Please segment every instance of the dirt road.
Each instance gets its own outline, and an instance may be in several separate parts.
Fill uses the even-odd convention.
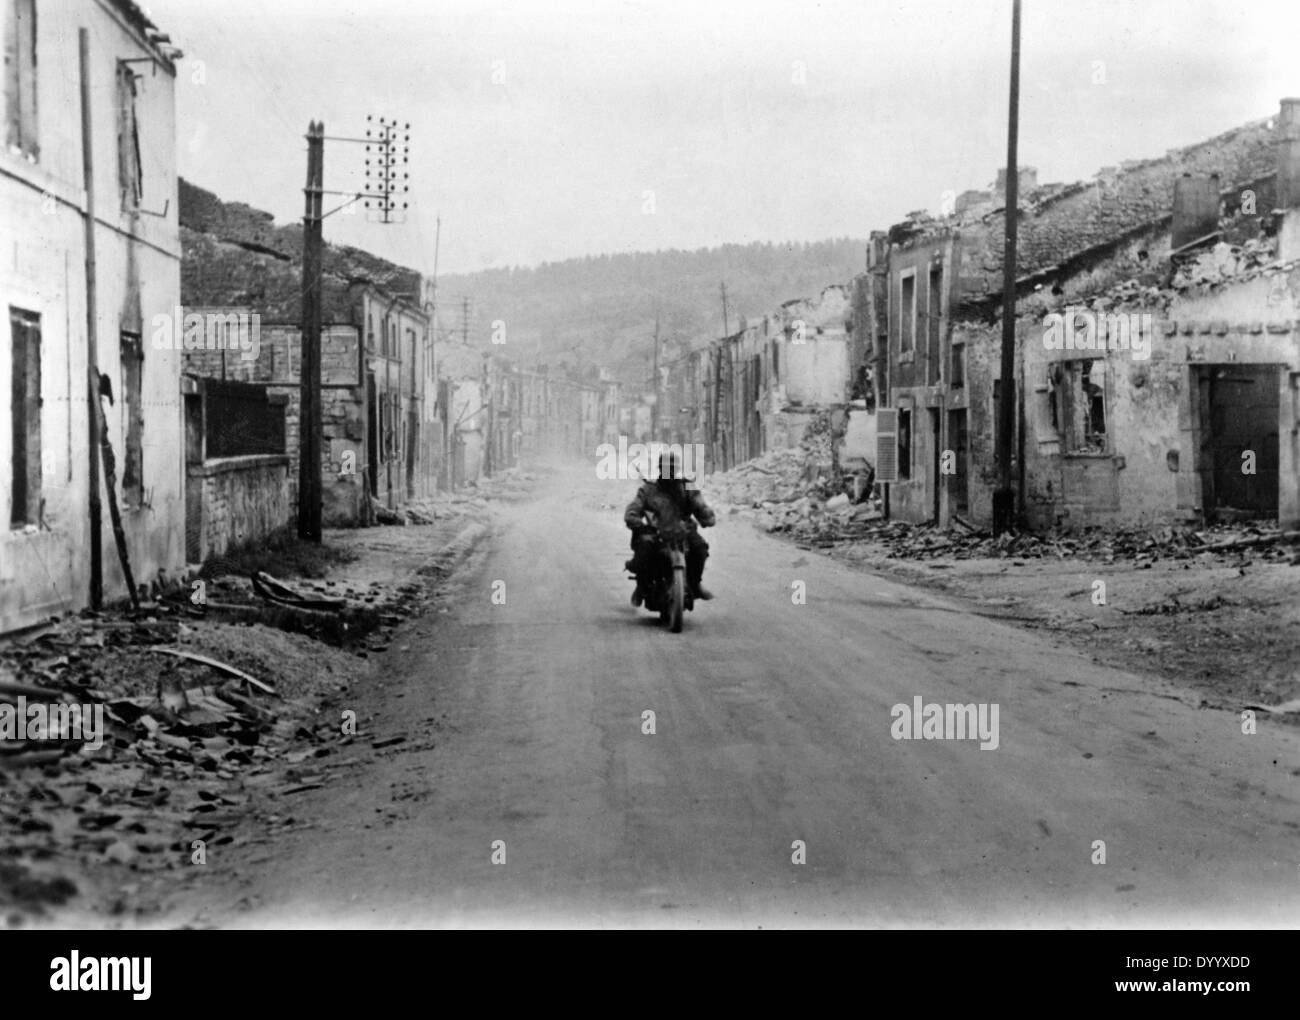
[[[1197,698],[1167,683],[1098,667],[1076,651],[971,612],[967,606],[789,547],[725,518],[708,535],[713,547],[707,579],[719,598],[698,608],[677,637],[628,603],[622,509],[634,484],[568,480],[537,501],[500,507],[492,536],[466,570],[448,610],[409,622],[385,655],[382,683],[354,708],[371,738],[405,737],[285,807],[306,825],[224,861],[178,903],[169,919],[237,926],[358,925],[814,926],[819,925],[1288,925],[1300,916],[1300,734],[1264,723],[1250,736],[1235,712],[1197,709]],[[912,706],[929,704],[997,707],[996,747],[973,739],[894,739],[896,706]]]

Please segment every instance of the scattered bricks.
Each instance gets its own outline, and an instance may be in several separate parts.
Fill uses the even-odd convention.
[[[1283,334],[1290,333],[1292,328],[1289,323],[1283,323],[1269,322],[1266,327],[1268,332],[1272,334]]]
[[[1215,320],[1212,324],[1213,333],[1218,336],[1225,336],[1229,331],[1229,325],[1226,321],[1220,320]]]
[[[1263,332],[1263,323],[1258,321],[1253,321],[1247,325],[1247,331],[1251,334],[1259,334]]]

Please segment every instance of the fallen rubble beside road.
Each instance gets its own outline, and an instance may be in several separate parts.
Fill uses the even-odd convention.
[[[32,637],[0,643],[0,673],[41,679],[40,696],[54,715],[75,710],[98,721],[93,732],[46,734],[35,740],[0,740],[0,863],[0,905],[10,926],[75,900],[81,909],[110,913],[147,912],[152,904],[136,899],[144,876],[159,873],[179,875],[199,858],[235,840],[234,825],[247,806],[246,784],[272,772],[280,755],[295,744],[299,729],[315,726],[313,701],[326,690],[346,687],[354,672],[346,652],[324,648],[307,637],[248,627],[238,643],[252,649],[276,641],[275,670],[255,653],[246,653],[234,667],[224,625],[157,616],[135,620],[89,615],[67,620]],[[295,695],[285,700],[257,673],[290,683]],[[0,685],[0,706],[17,702],[13,684]]]
[[[1241,712],[1252,706],[1267,706],[1270,720],[1300,724],[1300,590],[1300,533],[1281,530],[1270,521],[1148,528],[1090,528],[1074,532],[992,534],[960,519],[951,530],[883,519],[873,504],[853,505],[805,494],[786,503],[729,506],[727,513],[802,549],[819,552],[855,566],[956,595],[968,602],[973,612],[1032,629],[1043,629],[1086,650],[1097,661],[1132,672],[1154,674],[1177,685],[1204,706]]]
[[[1272,523],[1218,524],[1201,527],[1175,525],[1155,528],[1093,527],[1071,532],[1008,532],[998,537],[959,518],[950,530],[883,518],[876,503],[853,505],[842,493],[825,498],[804,493],[786,502],[767,501],[728,507],[732,515],[747,517],[766,532],[783,534],[799,543],[822,547],[854,542],[875,542],[886,556],[912,560],[937,558],[1074,559],[1105,562],[1130,561],[1141,564],[1167,559],[1186,560],[1205,555],[1216,556],[1237,554],[1250,549],[1263,561],[1298,563],[1300,531],[1282,531]]]
[[[49,923],[102,924],[107,917],[148,917],[241,845],[300,824],[279,800],[319,788],[383,744],[345,724],[333,706],[364,703],[352,693],[374,681],[374,654],[387,648],[396,626],[437,604],[438,592],[489,529],[464,507],[442,506],[433,525],[326,532],[325,548],[312,557],[279,535],[270,548],[252,547],[207,567],[201,576],[134,610],[87,612],[0,639],[0,916],[8,926]],[[23,739],[4,739],[5,716],[38,703],[60,719],[72,712],[101,722],[96,734],[23,730]],[[357,624],[342,630],[302,627],[303,614]],[[249,563],[264,563],[275,570],[248,570]]]

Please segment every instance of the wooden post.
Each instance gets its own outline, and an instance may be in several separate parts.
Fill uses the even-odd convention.
[[[321,501],[322,497],[320,375],[321,316],[323,144],[324,132],[323,123],[311,122],[308,132],[308,168],[305,192],[304,239],[302,277],[302,347],[300,384],[298,534],[304,540],[315,542],[321,541]]]
[[[1017,398],[1015,382],[1015,331],[1018,211],[1018,171],[1017,160],[1021,1],[1013,0],[1012,40],[1008,137],[1004,219],[1005,223],[1002,342],[997,442],[999,474],[998,487],[993,496],[993,532],[1000,535],[1015,526],[1015,497],[1011,485],[1012,438]]]
[[[100,383],[97,362],[97,295],[95,229],[95,200],[88,29],[79,28],[79,61],[83,179],[86,206],[84,220],[86,308],[88,464],[90,570],[89,604],[91,609],[100,610],[103,600],[102,555],[102,511],[100,499]]]

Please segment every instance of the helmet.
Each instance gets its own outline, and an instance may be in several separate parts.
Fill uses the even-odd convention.
[[[668,450],[661,453],[659,460],[659,480],[680,480],[684,477],[681,461],[675,451]]]

